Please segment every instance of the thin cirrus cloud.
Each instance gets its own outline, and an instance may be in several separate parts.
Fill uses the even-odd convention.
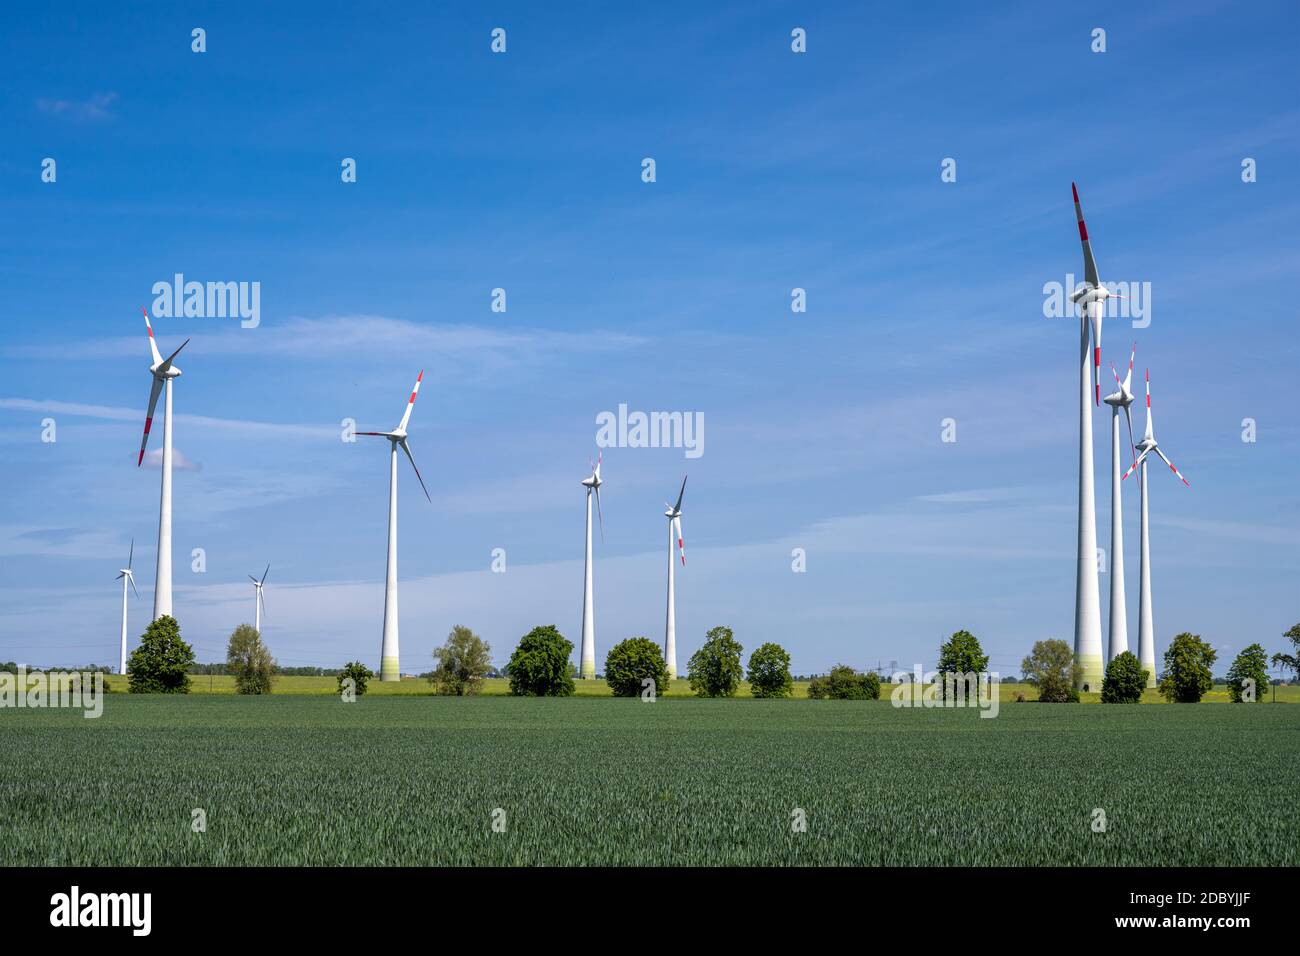
[[[191,460],[180,449],[174,448],[172,467],[177,470],[191,472],[197,472],[202,470],[202,464]],[[162,449],[155,449],[146,453],[143,464],[150,468],[161,468],[163,454]]]
[[[55,98],[41,98],[36,101],[37,110],[47,115],[70,118],[79,121],[101,121],[113,118],[112,106],[119,98],[116,92],[97,92],[82,100]]]
[[[338,429],[332,426],[304,424],[284,424],[185,414],[176,414],[176,423],[221,432],[237,432],[245,435],[264,434],[285,437],[331,437],[337,435]],[[138,422],[143,421],[143,409],[80,403],[19,398],[0,398],[0,409],[57,414],[103,420]]]

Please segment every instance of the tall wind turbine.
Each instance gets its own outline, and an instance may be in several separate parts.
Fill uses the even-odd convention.
[[[668,552],[667,598],[664,655],[667,667],[667,674],[670,681],[676,678],[677,674],[675,635],[674,542],[680,551],[682,564],[685,565],[684,550],[681,526],[681,508],[686,480],[685,476],[675,505],[666,505],[665,517],[667,517],[669,535]]]
[[[1112,293],[1100,283],[1076,187],[1072,182],[1072,190],[1084,262],[1084,280],[1071,295],[1071,301],[1080,304],[1080,417],[1078,533],[1074,658],[1081,669],[1080,688],[1100,689],[1103,676],[1102,648],[1097,561],[1092,426],[1092,409],[1087,400],[1095,388],[1095,401],[1100,405],[1100,344],[1105,301]],[[1089,374],[1089,347],[1091,335],[1093,375]]]
[[[1155,652],[1151,595],[1148,515],[1148,491],[1146,463],[1150,453],[1154,451],[1185,486],[1191,487],[1189,483],[1159,448],[1153,433],[1149,379],[1149,368],[1146,372],[1146,402],[1147,414],[1144,438],[1136,446],[1140,453],[1135,462],[1124,475],[1124,480],[1137,468],[1141,467],[1140,486],[1140,596],[1139,627],[1140,663],[1148,672],[1148,687],[1156,686]]]
[[[1107,659],[1108,663],[1129,649],[1128,644],[1123,548],[1119,413],[1122,408],[1127,421],[1132,459],[1136,460],[1131,417],[1131,406],[1135,398],[1130,389],[1136,347],[1134,343],[1127,374],[1121,382],[1113,362],[1111,366],[1118,390],[1103,400],[1112,407],[1111,440],[1112,463],[1111,476],[1111,538],[1109,644]]]
[[[164,360],[161,356],[154,337],[146,309],[142,309],[146,324],[153,363],[149,368],[153,381],[137,466],[142,464],[160,391],[165,388],[165,410],[161,475],[160,511],[153,619],[172,614],[172,537],[173,381],[183,373],[171,363],[188,342],[188,338]]]
[[[406,409],[398,426],[390,432],[359,432],[355,434],[385,437],[390,440],[389,508],[386,581],[380,675],[380,681],[400,681],[398,621],[397,567],[397,453],[399,446],[410,461],[427,499],[431,500],[410,450],[406,430],[420,386],[423,373],[421,369],[411,393]]]
[[[129,552],[128,567],[120,570],[116,578],[122,580],[122,606],[119,675],[126,675],[127,643],[127,618],[128,604],[127,583],[139,598],[138,592],[136,588],[132,569],[133,561],[133,539],[132,539]]]
[[[603,542],[603,516],[600,506],[599,488],[603,483],[600,474],[603,452],[593,465],[592,474],[580,482],[587,490],[586,501],[585,550],[583,611],[580,669],[579,676],[583,679],[593,679],[595,675],[594,613],[592,575],[593,567],[592,540],[592,500],[594,496]]]
[[[267,574],[269,574],[269,562],[261,580],[251,575],[248,576],[255,588],[255,617],[256,623],[255,627],[259,634],[261,633],[261,619],[264,608],[263,588]]]

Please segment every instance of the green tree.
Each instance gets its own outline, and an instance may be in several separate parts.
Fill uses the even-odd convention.
[[[1068,702],[1079,698],[1074,689],[1081,679],[1082,670],[1074,660],[1073,652],[1065,641],[1056,639],[1035,642],[1030,654],[1022,661],[1021,670],[1038,688],[1038,700],[1042,702]]]
[[[351,681],[354,693],[359,697],[364,695],[366,691],[368,680],[374,677],[374,673],[363,664],[357,661],[348,662],[338,673],[337,678],[338,690],[341,695],[344,691],[346,682]]]
[[[645,637],[633,637],[625,640],[611,648],[607,655],[604,667],[605,679],[614,695],[624,697],[636,697],[642,692],[644,679],[652,679],[656,695],[668,689],[668,679],[666,663],[658,645]]]
[[[1291,628],[1282,635],[1292,642],[1292,654],[1278,653],[1273,655],[1272,662],[1274,666],[1280,666],[1292,672],[1293,676],[1300,677],[1300,622]]]
[[[1268,656],[1264,647],[1257,643],[1253,643],[1238,654],[1228,672],[1228,685],[1233,702],[1263,702],[1265,698],[1265,690],[1268,686]],[[1253,680],[1253,685],[1246,683]]]
[[[192,647],[182,641],[177,620],[165,614],[150,623],[128,661],[128,684],[131,693],[188,693],[190,686],[188,671],[195,661]]]
[[[879,676],[873,672],[859,673],[849,665],[838,664],[833,667],[828,675],[815,677],[810,682],[808,694],[811,699],[849,699],[853,700],[880,699],[880,683]]]
[[[978,675],[987,671],[989,658],[983,651],[978,639],[967,630],[958,630],[940,648],[938,668],[942,697],[946,699],[947,685],[945,675],[952,674],[954,680],[963,681],[965,699],[974,700],[978,691]]]
[[[748,679],[752,696],[759,698],[783,698],[791,696],[793,689],[793,680],[790,670],[790,656],[779,644],[769,642],[762,645],[752,653],[748,663]]]
[[[491,647],[469,628],[461,625],[457,625],[452,628],[444,645],[432,653],[438,665],[428,678],[439,693],[460,696],[476,694],[484,678],[491,669]]]
[[[1131,652],[1125,651],[1111,660],[1106,669],[1101,692],[1101,703],[1136,703],[1140,701],[1150,675],[1141,665],[1137,657]]]
[[[511,656],[509,664],[510,694],[518,696],[549,696],[554,697],[571,696],[575,690],[569,658],[574,646],[552,625],[536,627],[523,637]]]
[[[276,662],[255,628],[247,624],[241,624],[232,633],[228,641],[226,668],[234,676],[237,692],[241,694],[257,695],[270,693],[274,682],[277,668]]]
[[[1177,635],[1164,654],[1165,671],[1159,682],[1159,691],[1169,701],[1183,703],[1196,703],[1211,689],[1213,682],[1211,667],[1217,658],[1217,652],[1197,635],[1185,632]]]
[[[742,646],[734,639],[732,629],[718,625],[707,632],[704,644],[691,657],[688,666],[688,677],[691,688],[699,697],[730,697],[734,695],[743,677],[741,660]]]

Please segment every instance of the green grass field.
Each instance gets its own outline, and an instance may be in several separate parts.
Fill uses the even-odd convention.
[[[77,710],[0,711],[0,757],[9,771],[0,778],[0,862],[6,865],[267,864],[864,864],[1295,865],[1298,860],[1295,781],[1300,775],[1300,706],[1110,706],[1006,704],[997,719],[980,719],[976,710],[895,709],[886,702],[711,700],[520,699],[497,695],[466,699],[421,696],[423,682],[402,682],[347,705],[334,696],[109,696],[101,719],[85,720]],[[207,832],[191,832],[193,809],[206,810]],[[1106,811],[1107,831],[1092,831],[1094,807]],[[807,832],[792,832],[796,807],[806,814]],[[505,832],[492,830],[495,809],[504,810]]]
[[[278,695],[333,695],[337,693],[337,679],[333,677],[282,676],[277,678],[273,692]],[[420,678],[405,678],[399,682],[382,683],[377,680],[369,682],[367,693],[376,696],[432,695],[434,691],[428,681]],[[235,695],[234,678],[229,676],[194,676],[191,693]],[[1000,701],[1013,702],[1020,693],[1029,701],[1035,700],[1036,692],[1032,685],[1020,683],[999,684]],[[575,696],[610,697],[608,685],[602,680],[575,680]],[[489,679],[484,681],[480,693],[486,696],[503,696],[509,693],[508,679]],[[1276,687],[1277,702],[1300,703],[1300,684]],[[662,695],[669,697],[693,697],[687,680],[679,679]],[[1226,686],[1218,685],[1203,698],[1206,703],[1225,703],[1230,701]],[[1156,690],[1147,690],[1144,695],[1143,703],[1166,703]],[[807,682],[795,682],[794,698],[807,698]],[[1100,693],[1081,694],[1082,703],[1100,703]],[[110,675],[108,679],[115,689],[125,690],[124,680]],[[738,696],[749,697],[748,683],[742,683]],[[887,684],[882,690],[882,697],[887,695],[890,689]],[[1273,688],[1269,688],[1267,696],[1272,700]]]

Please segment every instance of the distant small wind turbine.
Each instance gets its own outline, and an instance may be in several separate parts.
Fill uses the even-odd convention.
[[[1190,487],[1189,483],[1159,448],[1153,433],[1149,376],[1148,368],[1146,374],[1146,403],[1147,413],[1144,439],[1135,446],[1140,453],[1134,463],[1124,475],[1122,480],[1127,478],[1137,468],[1141,467],[1140,488],[1140,594],[1139,627],[1140,662],[1142,667],[1148,671],[1148,687],[1156,687],[1156,676],[1150,570],[1148,509],[1147,459],[1153,450],[1186,486]]]
[[[264,609],[264,604],[263,589],[266,577],[269,572],[269,562],[266,569],[260,580],[251,575],[248,576],[255,588],[255,611],[256,629],[260,635],[262,627],[261,620]]]
[[[674,544],[679,551],[682,565],[685,566],[684,548],[681,520],[681,508],[687,476],[684,476],[678,498],[675,505],[665,504],[669,530],[666,620],[664,654],[669,681],[675,679],[677,674],[675,635],[675,588],[674,581],[675,567]]]
[[[133,537],[131,541],[127,568],[119,570],[118,579],[122,580],[122,606],[119,674],[126,675],[127,645],[127,629],[128,607],[127,585],[129,581],[132,591],[139,597],[134,580],[133,571]]]
[[[159,395],[165,386],[165,410],[161,473],[160,511],[153,619],[172,614],[172,477],[173,445],[172,433],[173,417],[173,380],[181,375],[181,370],[171,363],[188,342],[188,338],[164,360],[161,356],[154,337],[146,308],[143,310],[153,362],[149,370],[153,379],[137,466],[142,463]]]
[[[427,499],[432,502],[410,450],[406,430],[422,380],[422,369],[409,397],[406,409],[399,425],[390,432],[357,432],[358,435],[378,436],[390,439],[390,485],[386,581],[380,677],[381,681],[400,681],[400,663],[398,625],[397,558],[397,451],[399,446],[410,461]]]
[[[1111,480],[1112,503],[1111,510],[1111,538],[1109,644],[1107,662],[1112,661],[1120,654],[1128,651],[1127,619],[1124,570],[1120,452],[1119,412],[1122,407],[1127,422],[1130,439],[1131,458],[1136,459],[1131,418],[1131,406],[1135,399],[1130,387],[1136,347],[1134,343],[1127,374],[1121,382],[1113,362],[1111,366],[1118,390],[1103,399],[1112,409],[1111,442],[1112,459]]]
[[[594,639],[593,567],[592,538],[592,500],[594,495],[597,515],[600,523],[601,536],[603,542],[603,514],[601,510],[599,489],[603,483],[600,473],[603,453],[599,453],[597,459],[592,465],[592,474],[580,482],[587,490],[586,501],[585,550],[583,612],[580,666],[579,676],[583,679],[593,679],[596,673]]]

